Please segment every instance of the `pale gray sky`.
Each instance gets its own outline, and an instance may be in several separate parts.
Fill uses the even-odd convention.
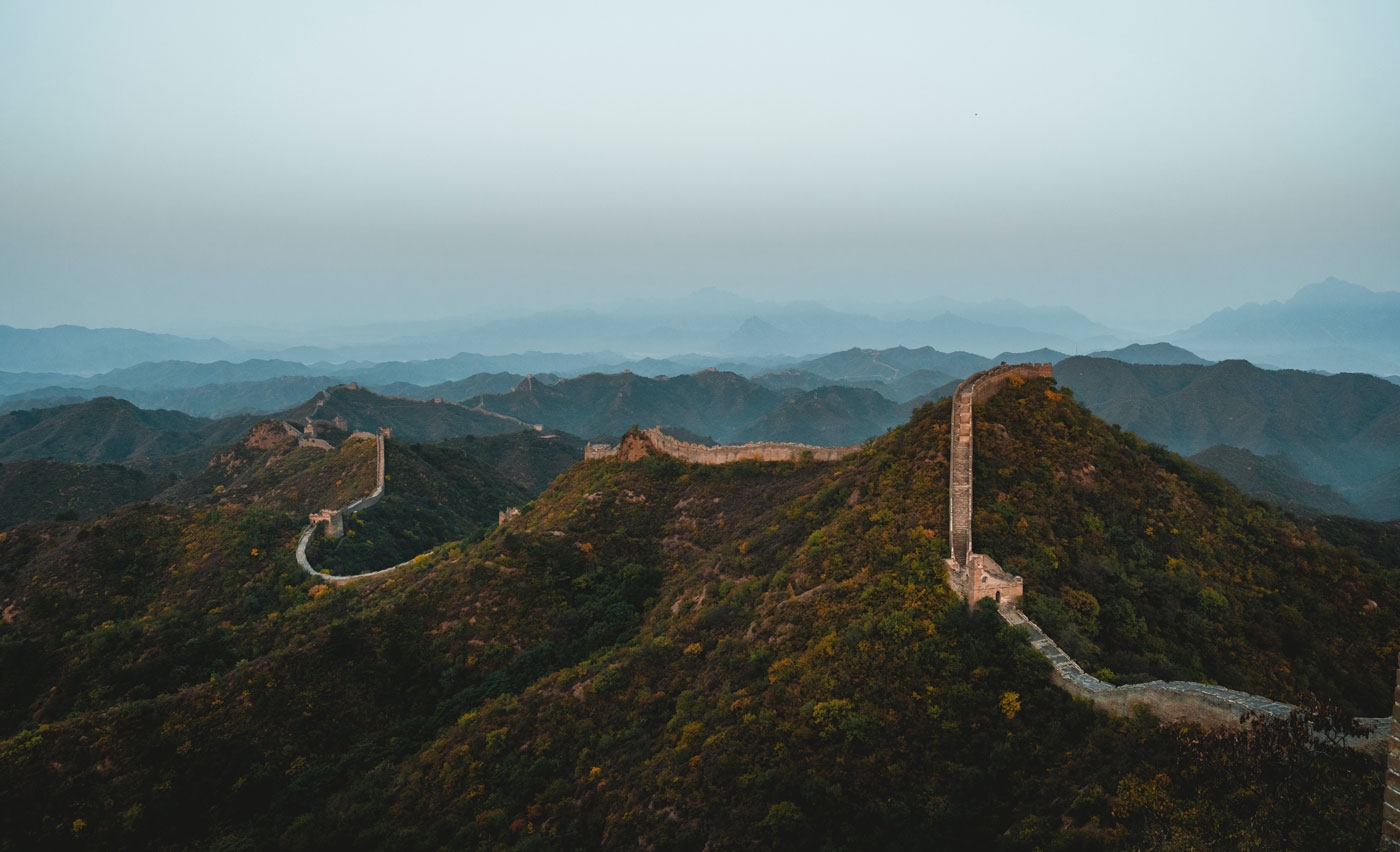
[[[814,2],[603,0],[588,2],[195,2],[0,0],[0,322],[27,327],[65,322],[159,329],[256,322],[286,311],[316,311],[326,323],[431,318],[487,306],[541,307],[642,290],[683,292],[709,285],[760,296],[895,299],[942,292],[1068,304],[1108,323],[1188,323],[1221,306],[1278,298],[1330,274],[1377,289],[1400,288],[1400,2],[1305,2]]]

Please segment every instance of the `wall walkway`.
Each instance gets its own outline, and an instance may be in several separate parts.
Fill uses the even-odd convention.
[[[1115,686],[1091,676],[1017,607],[1021,578],[1014,578],[1017,595],[998,595],[998,612],[1008,624],[1026,630],[1032,646],[1052,664],[1052,681],[1070,694],[1112,714],[1126,717],[1142,706],[1165,722],[1190,723],[1208,727],[1239,725],[1248,713],[1285,718],[1297,709],[1290,704],[1214,685],[1193,682],[1163,681]],[[972,376],[959,385],[953,399],[950,463],[950,544],[953,555],[948,561],[950,585],[972,605],[989,594],[966,579],[991,558],[972,552],[972,402],[984,402],[1000,390],[1011,376],[1032,377],[1051,376],[1050,365],[1030,364],[998,367]],[[1400,750],[1400,740],[1391,738],[1392,717],[1356,719],[1368,733],[1345,744],[1384,760],[1389,748]],[[1400,838],[1400,753],[1390,756],[1398,785],[1393,794],[1397,829],[1395,837]],[[1395,695],[1400,702],[1400,684]]]
[[[771,461],[797,461],[809,453],[814,461],[836,461],[858,451],[862,446],[824,447],[797,443],[753,442],[740,445],[708,446],[681,441],[664,434],[657,426],[638,433],[628,433],[616,447],[603,444],[586,444],[584,459],[618,458],[622,460],[636,460],[645,456],[653,449],[688,462],[704,464],[722,464],[742,460]]]
[[[413,562],[411,560],[377,571],[347,576],[333,575],[320,571],[311,565],[305,553],[312,537],[323,522],[327,522],[324,513],[315,513],[312,520],[301,534],[296,550],[296,560],[305,572],[318,580],[333,585],[339,585],[388,573]],[[374,437],[377,443],[376,453],[377,457],[376,486],[371,493],[334,512],[338,517],[352,514],[376,505],[383,498],[385,482],[385,440],[390,434],[390,429],[380,428]]]

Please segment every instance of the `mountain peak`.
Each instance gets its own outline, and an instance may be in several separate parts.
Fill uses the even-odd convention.
[[[1368,299],[1377,295],[1374,290],[1330,276],[1324,280],[1304,286],[1289,300],[1289,304],[1335,304],[1340,301],[1351,302]]]

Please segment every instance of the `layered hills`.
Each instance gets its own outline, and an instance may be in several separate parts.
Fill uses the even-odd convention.
[[[106,397],[80,403],[49,408],[21,410],[0,415],[0,462],[42,458],[89,463],[119,463],[161,470],[187,472],[203,465],[215,447],[235,442],[258,418],[248,417],[209,420],[174,411],[141,409],[127,401]]]
[[[1357,490],[1381,474],[1400,469],[1400,387],[1374,376],[1359,374],[1324,375],[1292,370],[1264,370],[1243,361],[1225,361],[1211,365],[1133,365],[1107,359],[1075,357],[1056,365],[1056,376],[1099,416],[1183,454],[1196,454],[1220,443],[1264,456],[1284,456],[1298,474],[1312,482],[1331,486],[1372,515],[1383,517],[1388,494]]]
[[[1304,287],[1287,300],[1220,310],[1201,322],[1172,336],[1173,341],[1207,355],[1231,358],[1244,358],[1285,367],[1389,374],[1400,370],[1400,338],[1394,331],[1400,324],[1400,292],[1378,292],[1333,277]]]
[[[1360,510],[1330,487],[1316,484],[1300,476],[1290,460],[1284,456],[1263,457],[1244,449],[1222,445],[1216,445],[1191,456],[1191,462],[1221,474],[1245,494],[1304,515],[1362,515]],[[1382,517],[1400,517],[1400,509],[1392,515],[1381,514]]]
[[[312,419],[344,423],[343,429],[371,431],[382,426],[392,428],[400,439],[412,441],[434,441],[462,435],[492,435],[513,432],[530,427],[529,423],[515,417],[449,402],[434,402],[398,397],[383,396],[352,384],[327,388],[299,406],[280,413],[279,418],[301,423]]]
[[[299,518],[246,501],[195,510],[141,504],[95,522],[22,526],[0,538],[0,653],[10,677],[0,705],[0,835],[19,848],[677,848],[927,848],[931,836],[952,848],[1064,849],[1209,848],[1361,849],[1377,837],[1380,770],[1364,758],[1264,724],[1256,736],[1206,733],[1096,715],[1050,684],[1045,660],[993,614],[969,610],[946,586],[948,402],[921,406],[910,420],[839,463],[689,465],[668,457],[575,463],[518,516],[477,541],[449,544],[388,576],[338,588],[315,585],[290,558]],[[1377,524],[1304,524],[1243,496],[1221,478],[1101,421],[1047,380],[1016,382],[978,410],[976,546],[1026,578],[1026,611],[1102,678],[1190,677],[1302,703],[1315,697],[1370,716],[1390,708],[1400,602],[1393,532]]]

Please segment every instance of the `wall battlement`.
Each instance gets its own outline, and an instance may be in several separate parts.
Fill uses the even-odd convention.
[[[1051,681],[1074,696],[1116,716],[1129,716],[1141,706],[1163,721],[1218,727],[1240,725],[1249,715],[1287,717],[1297,709],[1289,704],[1210,684],[1164,681],[1116,686],[1090,675],[1016,606],[1023,592],[1022,578],[1005,573],[990,556],[972,552],[972,404],[990,399],[1013,377],[1028,378],[1053,377],[1050,364],[1002,365],[964,379],[954,394],[950,440],[950,558],[946,560],[950,586],[972,605],[983,598],[992,597],[1003,620],[1029,632],[1031,645],[1052,664]],[[1400,682],[1398,678],[1394,718],[1365,718],[1357,720],[1367,733],[1346,743],[1350,747],[1384,760],[1389,752],[1383,831],[1388,848],[1400,850]]]
[[[638,432],[634,431],[624,435],[619,445],[586,444],[584,458],[589,460],[615,458],[626,461],[638,460],[656,451],[688,462],[704,464],[722,464],[742,460],[771,461],[798,461],[807,453],[815,461],[836,461],[859,450],[861,445],[838,447],[823,447],[797,443],[756,442],[739,445],[709,446],[681,441],[665,434],[657,426]]]
[[[971,530],[972,514],[973,404],[989,400],[1012,378],[1050,378],[1054,375],[1050,363],[1033,363],[1010,365],[1004,364],[973,374],[962,381],[955,390],[952,401],[950,452],[950,508],[949,513],[950,533],[949,540],[952,556],[959,566],[966,566],[973,553]]]

